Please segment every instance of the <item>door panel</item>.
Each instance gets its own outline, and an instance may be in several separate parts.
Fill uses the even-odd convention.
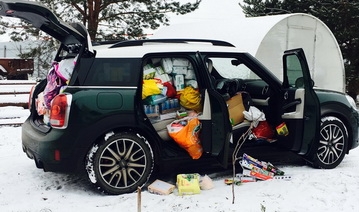
[[[195,57],[198,62],[198,74],[201,80],[201,93],[203,100],[203,113],[199,117],[202,124],[201,141],[204,151],[211,154],[212,156],[216,156],[219,163],[225,167],[228,165],[228,157],[229,145],[230,139],[232,135],[232,128],[230,124],[227,106],[223,96],[214,89],[213,80],[208,76],[210,76],[206,61],[206,59],[198,52]]]
[[[283,57],[284,77],[283,86],[295,90],[295,96],[293,101],[299,100],[295,106],[295,110],[291,112],[285,112],[282,117],[287,119],[290,122],[291,128],[295,129],[297,135],[302,137],[302,141],[296,141],[293,145],[293,149],[298,150],[298,153],[302,155],[308,154],[309,151],[315,149],[315,146],[319,137],[320,117],[320,104],[317,96],[313,88],[313,82],[310,75],[309,69],[303,49],[295,49],[286,51]],[[299,143],[303,143],[302,144],[299,149]]]
[[[282,120],[286,123],[289,133],[287,136],[280,136],[280,139],[278,141],[281,145],[292,151],[297,152],[299,151],[302,145],[303,131],[303,123],[305,98],[305,90],[303,89],[290,88],[286,90],[287,96],[286,100],[284,101],[283,108]]]

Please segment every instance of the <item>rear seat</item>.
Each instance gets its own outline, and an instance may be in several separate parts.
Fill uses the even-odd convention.
[[[152,123],[153,126],[162,140],[166,141],[171,140],[171,138],[168,133],[167,126],[168,125],[174,121],[176,119],[172,118],[174,119],[169,119],[163,120],[156,122]]]
[[[168,133],[167,126],[167,125],[171,124],[174,120],[177,120],[174,118],[170,118],[172,119],[167,119],[159,121],[153,122],[152,124],[154,128],[163,141],[167,141],[171,140],[171,138]],[[246,120],[243,121],[237,124],[232,127],[232,131],[235,139],[239,138],[245,131],[247,131],[251,124],[251,122]],[[248,111],[249,107],[252,103],[250,95],[246,92],[241,92],[242,94],[244,107],[246,111],[247,109]],[[207,115],[208,117],[212,116],[209,114],[204,114],[199,117],[201,121],[203,115],[205,116]],[[204,109],[203,113],[207,113],[206,112],[204,112],[208,110]],[[207,98],[209,98],[208,95]]]

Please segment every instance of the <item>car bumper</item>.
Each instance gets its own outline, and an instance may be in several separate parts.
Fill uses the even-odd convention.
[[[359,111],[355,110],[352,112],[353,116],[352,122],[353,130],[353,135],[352,144],[350,149],[353,149],[359,146]]]
[[[52,129],[47,133],[43,133],[35,129],[31,124],[29,120],[26,120],[22,126],[22,146],[23,150],[27,155],[30,159],[34,159],[37,168],[40,168],[46,171],[72,172],[76,168],[74,162],[70,160],[70,154],[69,149],[68,142],[66,142],[66,137],[63,130]]]

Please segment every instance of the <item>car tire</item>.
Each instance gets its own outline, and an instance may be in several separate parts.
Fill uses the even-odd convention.
[[[87,155],[86,168],[90,181],[100,190],[107,194],[117,195],[136,191],[138,187],[142,187],[148,180],[153,169],[154,161],[152,149],[148,142],[144,138],[132,133],[114,133],[106,135],[102,142],[93,146]]]
[[[339,119],[332,116],[322,117],[321,121],[320,134],[320,138],[316,154],[314,156],[313,162],[313,166],[317,168],[332,169],[338,166],[342,161],[347,151],[348,145],[348,132],[346,127],[344,123]]]

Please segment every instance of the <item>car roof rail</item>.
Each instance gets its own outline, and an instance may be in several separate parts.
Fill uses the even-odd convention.
[[[92,44],[93,46],[106,45],[114,44],[125,41],[126,40],[107,40],[105,41],[96,41],[92,42]]]
[[[141,40],[131,40],[119,42],[115,44],[108,48],[128,47],[131,46],[141,46],[147,43],[189,43],[193,42],[200,43],[210,43],[215,46],[222,46],[235,47],[234,45],[228,42],[219,40],[205,39],[145,39]]]

